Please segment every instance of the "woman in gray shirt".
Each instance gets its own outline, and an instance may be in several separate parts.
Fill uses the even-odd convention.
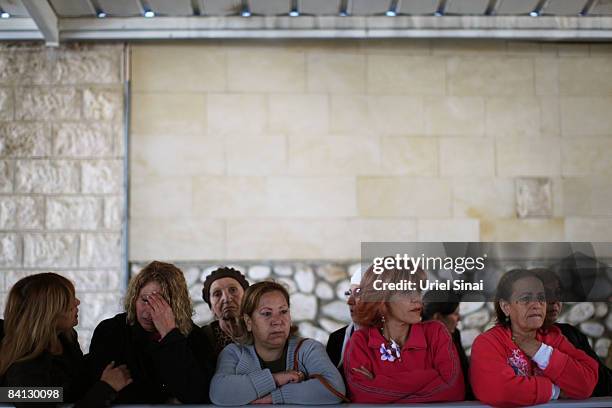
[[[299,404],[314,405],[339,403],[345,392],[344,384],[341,376],[329,358],[322,344],[312,339],[307,339],[302,342],[294,335],[295,330],[291,325],[289,294],[283,286],[275,282],[265,281],[250,286],[245,292],[241,307],[242,321],[245,335],[239,344],[231,344],[224,348],[219,357],[216,372],[211,382],[210,397],[214,404],[227,406],[244,405],[252,403],[281,404]],[[297,364],[293,362],[297,356]]]

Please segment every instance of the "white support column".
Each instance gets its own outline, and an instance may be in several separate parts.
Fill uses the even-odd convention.
[[[23,4],[41,32],[45,40],[47,46],[53,46],[55,47],[59,46],[59,21],[53,9],[47,0],[22,0]]]

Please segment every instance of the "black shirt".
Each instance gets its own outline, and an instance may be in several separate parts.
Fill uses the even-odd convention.
[[[11,364],[4,377],[4,386],[21,387],[63,387],[63,403],[75,403],[75,407],[102,407],[109,406],[116,394],[112,387],[106,383],[98,380],[92,384],[88,381],[84,358],[74,332],[75,340],[72,341],[63,336],[59,336],[64,351],[59,355],[46,352],[32,359]],[[15,404],[19,406],[27,406],[46,407],[55,406],[58,404],[49,403],[42,405],[38,404]]]
[[[273,361],[265,361],[260,357],[258,353],[256,353],[262,369],[269,369],[272,374],[285,371],[287,370],[286,366],[287,362],[288,341],[284,348],[282,356],[278,359]]]
[[[159,341],[155,341],[138,323],[131,325],[127,324],[126,314],[122,313],[100,323],[93,333],[88,358],[89,371],[92,377],[98,377],[109,362],[114,360],[116,365],[126,364],[134,381],[118,393],[116,403],[126,403],[157,404],[177,400],[183,403],[196,404],[209,403],[209,387],[214,368],[209,365],[209,360],[212,349],[201,329],[194,324],[190,333],[186,337],[176,328]]]
[[[577,348],[583,351],[598,363],[598,381],[592,393],[591,397],[600,397],[612,395],[612,372],[601,360],[591,347],[586,336],[577,328],[569,324],[561,323],[555,323],[565,337]]]

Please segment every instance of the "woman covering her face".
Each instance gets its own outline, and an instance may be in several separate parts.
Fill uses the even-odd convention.
[[[239,340],[241,344],[231,344],[224,348],[219,357],[216,372],[211,383],[210,394],[211,401],[217,405],[245,405],[250,403],[319,405],[324,404],[335,404],[341,401],[337,394],[344,394],[344,386],[342,377],[328,357],[322,344],[314,340],[308,339],[303,341],[296,352],[300,339],[295,336],[291,323],[289,294],[283,286],[274,282],[266,281],[254,284],[247,289],[242,300],[241,311],[245,337]],[[309,378],[313,375],[320,375],[324,381],[314,378]],[[332,392],[323,384],[325,382],[337,392]],[[297,357],[297,369],[294,369],[294,361]]]
[[[96,378],[101,379],[89,388],[83,357],[74,328],[78,323],[78,307],[80,303],[75,294],[74,286],[68,279],[53,273],[42,273],[23,278],[14,285],[9,293],[5,313],[4,327],[6,334],[0,343],[0,377],[2,386],[11,387],[63,387],[63,403],[75,403],[75,407],[98,407],[107,406],[114,399],[115,394],[131,382],[130,375],[125,366],[114,367],[112,362],[107,363]]]
[[[546,330],[542,329],[546,314],[546,299],[544,285],[533,271],[517,269],[508,272],[500,279],[497,290],[495,307],[497,316],[497,325],[476,338],[472,347],[470,371],[472,388],[476,397],[484,403],[496,406],[520,406],[541,404],[557,398],[589,399],[597,380],[597,363],[582,351],[577,349],[563,336],[558,328],[553,326]]]
[[[453,401],[464,400],[464,380],[458,356],[449,332],[443,324],[437,321],[421,322],[423,306],[420,293],[416,290],[379,290],[384,284],[410,282],[418,286],[419,281],[426,278],[423,270],[388,269],[377,275],[371,266],[366,272],[361,282],[361,297],[354,310],[354,321],[362,327],[350,339],[344,354],[344,369],[351,403],[411,403]]]
[[[110,361],[126,364],[132,375],[133,383],[120,392],[117,398],[118,403],[207,403],[209,385],[213,370],[210,366],[208,357],[213,352],[203,332],[192,322],[193,309],[182,270],[171,264],[154,261],[148,265],[130,281],[125,300],[125,312],[101,322],[95,330],[91,341],[89,357],[90,370],[95,376]]]

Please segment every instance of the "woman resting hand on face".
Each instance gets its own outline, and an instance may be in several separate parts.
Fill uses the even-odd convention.
[[[208,389],[213,370],[208,360],[212,349],[203,332],[192,321],[193,309],[184,276],[181,270],[172,264],[155,261],[148,265],[130,281],[125,300],[125,312],[101,322],[95,330],[91,341],[88,362],[90,372],[93,376],[98,375],[111,360],[128,366],[134,381],[117,395],[117,403],[144,403],[153,404],[182,402],[193,404],[208,403]]]

